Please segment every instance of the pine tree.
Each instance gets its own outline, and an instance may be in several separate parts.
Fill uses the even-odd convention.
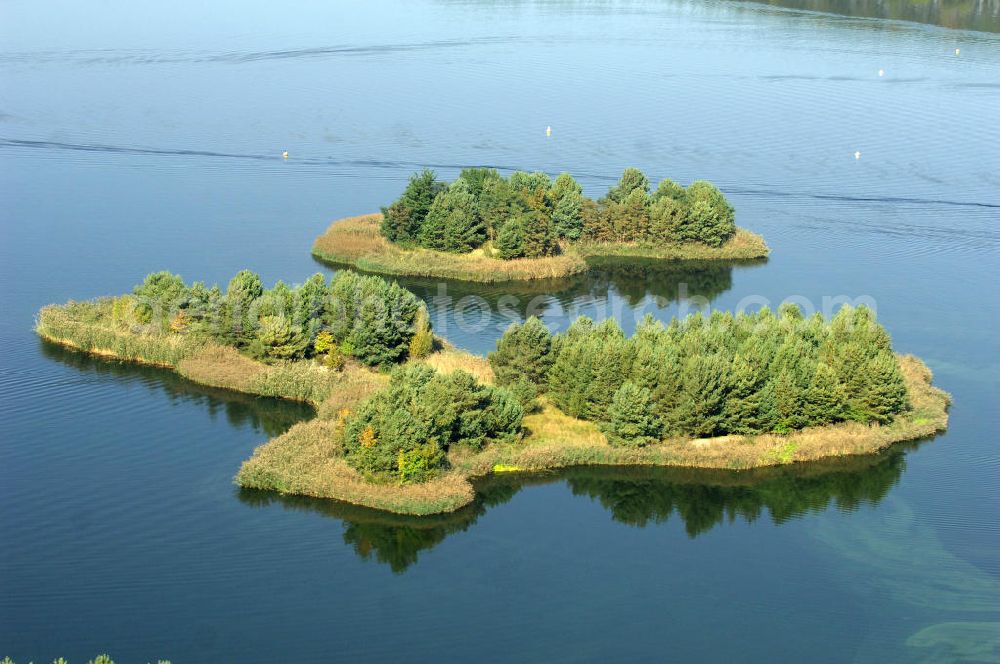
[[[738,354],[733,360],[728,376],[727,396],[723,410],[724,430],[731,433],[749,434],[762,432],[771,429],[771,424],[766,416],[764,387],[765,378],[760,366],[750,362]]]
[[[654,412],[664,424],[665,430],[671,433],[682,433],[682,422],[680,405],[683,392],[683,362],[677,346],[664,339],[658,346],[660,358],[656,383],[651,389]]]
[[[669,179],[662,179],[658,185],[656,190],[650,195],[653,202],[657,202],[665,198],[677,201],[684,201],[686,198],[686,192],[683,186]]]
[[[523,253],[525,257],[532,258],[552,255],[557,248],[555,232],[550,219],[542,212],[530,211],[522,215],[524,232]]]
[[[523,378],[538,386],[547,384],[548,374],[554,360],[552,353],[552,335],[539,318],[532,316],[522,324],[512,323],[497,342],[496,350],[487,356],[498,385],[510,385]]]
[[[411,177],[401,197],[387,208],[383,208],[383,219],[381,225],[381,232],[390,241],[403,242],[416,240],[426,217],[435,198],[446,186],[437,180],[433,171],[426,169]]]
[[[347,270],[341,270],[333,277],[328,287],[328,295],[323,312],[323,327],[330,331],[337,343],[341,343],[346,340],[353,327],[356,316],[356,306],[364,279],[363,275]]]
[[[681,392],[674,418],[680,431],[697,436],[711,436],[723,432],[725,394],[727,364],[722,357],[711,355],[694,355],[684,362],[681,373]]]
[[[473,197],[478,199],[482,193],[487,182],[491,180],[498,180],[502,179],[497,170],[493,168],[478,167],[476,168],[466,168],[461,171],[459,177],[467,183],[469,192]]]
[[[493,246],[501,259],[508,260],[525,257],[525,220],[523,214],[519,213],[504,222],[500,227],[495,239]]]
[[[388,477],[403,481],[423,481],[447,465],[446,453],[453,445],[479,449],[488,443],[515,441],[520,432],[524,410],[507,390],[479,384],[472,376],[461,370],[442,375],[422,363],[409,363],[393,372],[386,387],[361,404],[345,423],[343,438],[347,462],[363,473]]]
[[[421,304],[417,310],[413,324],[413,334],[410,340],[408,355],[411,359],[418,359],[428,356],[433,349],[434,340],[429,317],[426,306]]]
[[[584,207],[584,217],[583,238],[587,241],[601,243],[617,242],[616,225],[621,206],[613,201],[603,201],[602,203]]]
[[[619,242],[636,242],[650,238],[650,215],[648,207],[648,198],[646,193],[643,189],[636,187],[616,206],[614,221],[616,235]]]
[[[414,295],[394,282],[389,283],[375,276],[363,276],[358,280],[351,308],[354,314],[348,335],[345,341],[355,357],[372,366],[390,364],[399,361],[407,356],[415,319],[423,303]]]
[[[228,285],[224,301],[226,335],[237,346],[244,347],[252,341],[255,335],[257,321],[253,319],[252,304],[263,295],[264,289],[260,277],[255,273],[248,270],[243,270],[236,274]]]
[[[589,198],[585,197],[581,209],[581,239],[588,241],[601,241],[600,238],[604,236],[605,232],[603,215],[602,211],[596,202]]]
[[[190,320],[187,330],[188,334],[209,338],[218,338],[223,324],[223,296],[217,284],[207,289],[203,282],[196,282],[191,285],[186,313]]]
[[[556,179],[550,191],[550,198],[553,206],[552,221],[558,237],[577,241],[581,236],[583,225],[583,215],[584,198],[581,186],[567,173],[562,173]]]
[[[804,392],[795,375],[791,370],[783,369],[772,379],[771,384],[773,395],[774,430],[781,432],[787,432],[803,426],[805,422],[803,415],[804,397]]]
[[[509,181],[510,187],[525,211],[531,210],[539,212],[546,212],[549,204],[548,195],[551,185],[548,174],[540,172],[531,172],[517,171],[511,174]]]
[[[846,390],[838,379],[835,371],[827,363],[819,362],[804,396],[804,403],[803,408],[807,426],[816,426],[843,420],[847,414],[848,403]]]
[[[411,208],[400,199],[387,206],[381,208],[382,218],[380,225],[380,233],[388,240],[394,242],[404,242],[414,239],[420,228],[422,222]]]
[[[618,446],[639,447],[659,441],[662,430],[662,424],[656,416],[652,414],[650,390],[638,386],[627,380],[615,391],[608,413],[608,422],[603,428],[611,445]]]
[[[501,178],[484,180],[481,190],[476,198],[476,213],[487,229],[488,238],[495,240],[500,230],[508,220],[510,220],[514,212],[514,195],[507,181]]]
[[[468,184],[463,180],[456,180],[448,189],[435,197],[425,220],[419,236],[420,245],[427,248],[458,253],[465,253],[481,245],[486,239],[485,227],[475,211],[475,199],[469,191]]]
[[[253,303],[251,310],[253,316],[257,319],[267,316],[292,317],[294,306],[293,290],[280,279],[270,290],[265,290],[261,296]]]
[[[133,292],[138,303],[136,313],[140,320],[156,323],[159,327],[165,325],[169,319],[173,317],[177,309],[185,305],[190,293],[181,277],[166,271],[148,274],[142,284],[134,287]]]
[[[910,407],[905,382],[896,359],[890,351],[880,351],[863,366],[865,380],[861,391],[851,402],[852,415],[862,421],[872,421],[882,424],[890,423],[897,414],[905,411]]]
[[[650,207],[650,236],[654,241],[662,243],[671,243],[683,241],[682,228],[688,213],[688,206],[686,201],[664,196],[655,200]]]
[[[435,198],[428,213],[419,230],[416,240],[421,247],[444,251],[448,245],[448,228],[449,222],[448,217],[453,210],[453,202],[446,192],[441,192]]]
[[[554,404],[565,413],[577,417],[585,417],[588,411],[588,394],[590,385],[593,379],[592,345],[589,335],[569,336],[560,335],[560,342],[555,350],[555,359],[548,375],[548,392]]]
[[[325,275],[321,273],[316,273],[294,291],[292,323],[302,329],[307,336],[307,340],[311,345],[322,325],[322,317],[328,293]]]
[[[686,189],[686,199],[690,205],[682,233],[686,240],[704,243],[714,247],[720,246],[735,234],[734,210],[725,197],[715,186],[706,181],[696,181]]]
[[[301,356],[308,342],[301,328],[290,323],[289,319],[283,316],[268,315],[261,318],[256,337],[249,345],[249,350],[252,355],[262,359],[272,359],[287,360]]]
[[[630,372],[630,364],[625,340],[620,336],[607,336],[602,338],[599,333],[590,341],[587,360],[591,367],[589,372],[591,379],[585,390],[585,419],[603,421],[607,419],[610,406],[614,395]]]
[[[609,201],[620,203],[624,201],[629,194],[636,190],[640,190],[644,195],[649,193],[649,179],[637,168],[630,167],[625,169],[618,183],[608,191],[606,197]]]

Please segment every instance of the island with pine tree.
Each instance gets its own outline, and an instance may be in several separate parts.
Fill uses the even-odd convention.
[[[333,499],[403,514],[424,515],[451,512],[475,500],[474,480],[496,473],[541,471],[582,465],[671,466],[739,470],[879,452],[896,443],[929,436],[947,427],[949,395],[931,385],[931,372],[917,357],[895,354],[888,334],[868,308],[843,306],[832,318],[804,316],[796,305],[784,304],[775,312],[694,314],[665,324],[647,317],[628,338],[614,320],[577,319],[565,332],[552,334],[537,317],[509,326],[487,358],[457,350],[433,334],[425,304],[410,291],[380,277],[342,271],[329,280],[318,273],[296,287],[280,282],[268,290],[254,272],[243,270],[223,289],[162,272],[150,275],[128,295],[45,307],[39,312],[35,331],[48,341],[115,360],[159,365],[198,383],[264,396],[298,400],[314,405],[317,414],[258,448],[235,477],[241,487]]]
[[[451,183],[440,182],[430,169],[413,175],[400,198],[379,213],[337,220],[315,241],[312,252],[320,260],[378,273],[492,282],[563,277],[587,270],[586,258],[612,256],[674,260],[752,260],[766,258],[770,250],[760,236],[736,226],[734,210],[720,190],[707,181],[695,181],[686,188],[666,178],[651,192],[649,179],[639,169],[627,168],[616,185],[597,201],[585,196],[579,183],[567,172],[553,180],[545,173],[517,171],[505,179],[493,168],[467,168]]]

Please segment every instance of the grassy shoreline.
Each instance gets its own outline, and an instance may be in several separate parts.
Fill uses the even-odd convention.
[[[947,428],[949,395],[930,384],[931,372],[917,357],[899,356],[915,409],[886,426],[845,423],[807,429],[784,435],[728,436],[710,439],[671,439],[649,447],[633,449],[611,447],[595,424],[569,417],[547,403],[540,412],[525,416],[526,437],[518,444],[492,447],[476,454],[453,453],[448,457],[453,467],[438,478],[419,485],[372,484],[364,481],[337,455],[336,428],[319,421],[304,422],[258,448],[251,459],[245,461],[237,478],[241,486],[343,501],[403,514],[424,515],[456,510],[474,501],[473,480],[498,472],[543,472],[575,466],[662,466],[737,471],[883,452],[894,444],[928,437]]]
[[[664,466],[726,470],[743,470],[881,452],[893,444],[927,437],[947,428],[949,395],[931,384],[931,371],[915,356],[897,356],[914,409],[885,426],[845,423],[802,430],[784,435],[728,436],[710,439],[670,439],[642,448],[612,447],[594,423],[576,419],[543,402],[542,410],[524,417],[525,437],[517,443],[492,446],[476,454],[455,449],[449,456],[451,469],[423,484],[379,484],[368,481],[344,461],[339,435],[346,413],[386,383],[387,375],[353,363],[341,372],[330,371],[309,360],[266,365],[217,344],[192,342],[179,336],[146,335],[125,331],[101,323],[102,312],[110,311],[111,299],[42,308],[35,330],[44,339],[105,358],[169,367],[193,382],[257,395],[305,401],[317,407],[317,415],[258,447],[240,468],[235,481],[244,488],[272,490],[284,494],[329,498],[395,513],[421,516],[451,512],[471,503],[476,498],[472,480],[500,472],[536,472],[576,466]],[[443,372],[461,367],[488,383],[493,376],[486,359],[446,346],[421,361]]]
[[[578,243],[564,246],[562,253],[552,257],[505,260],[489,257],[481,249],[463,255],[418,248],[411,249],[403,248],[386,240],[379,231],[380,213],[337,219],[314,243],[311,255],[325,262],[352,266],[367,272],[404,276],[431,277],[490,283],[565,277],[581,273],[588,269],[587,259],[598,257],[640,258],[662,260],[750,260],[766,258],[770,252],[762,237],[742,228],[738,228],[736,236],[719,248],[694,243],[665,245]]]

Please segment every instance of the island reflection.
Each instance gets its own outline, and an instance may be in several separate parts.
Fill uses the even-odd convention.
[[[574,495],[591,498],[605,508],[614,521],[640,528],[680,518],[690,538],[737,521],[752,523],[763,517],[777,524],[834,507],[846,511],[880,502],[903,475],[906,453],[922,442],[897,444],[884,454],[825,460],[787,466],[738,471],[653,467],[576,467],[548,473],[491,475],[477,481],[475,502],[453,513],[416,517],[393,514],[336,501],[242,489],[235,492],[242,503],[259,509],[278,504],[288,509],[310,511],[343,522],[343,538],[361,558],[388,565],[394,572],[402,573],[418,561],[420,553],[436,546],[451,534],[468,529],[491,508],[509,502],[523,487],[564,481]],[[316,416],[310,405],[260,397],[194,384],[170,370],[102,359],[39,340],[43,356],[86,373],[103,374],[165,394],[171,402],[203,404],[213,416],[222,413],[233,426],[249,426],[271,438],[281,434],[296,423]],[[627,290],[621,272],[598,271],[585,276],[585,284],[604,282],[605,286],[580,286],[592,292],[613,283],[615,289]],[[728,285],[729,267],[709,272],[706,284]],[[645,297],[649,290],[635,291],[632,297]]]
[[[474,503],[453,513],[419,517],[399,515],[335,501],[243,489],[238,491],[239,500],[250,507],[265,508],[276,504],[288,509],[312,512],[344,522],[343,538],[361,558],[387,565],[396,573],[404,572],[418,561],[420,553],[432,549],[452,534],[470,529],[489,509],[510,501],[522,487],[565,481],[574,495],[590,497],[604,507],[614,521],[640,528],[661,523],[679,517],[691,539],[737,521],[752,523],[763,517],[777,525],[833,507],[842,511],[853,511],[864,505],[874,505],[884,499],[904,471],[906,452],[918,446],[919,442],[898,445],[881,455],[821,461],[798,465],[739,472],[659,467],[577,467],[549,473],[491,475],[476,482],[477,495]]]
[[[164,393],[171,404],[192,403],[204,406],[213,419],[222,414],[233,427],[248,426],[270,438],[281,435],[295,424],[315,417],[315,411],[310,405],[300,402],[259,397],[244,393],[207,386],[187,380],[171,369],[107,359],[72,350],[51,342],[39,340],[41,352],[46,358],[74,368],[83,373],[113,376],[126,384],[139,384],[151,391]]]

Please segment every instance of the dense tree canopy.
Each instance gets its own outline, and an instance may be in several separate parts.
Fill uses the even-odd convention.
[[[754,314],[713,313],[707,318],[698,313],[665,326],[648,318],[639,325],[634,336],[627,339],[613,319],[597,325],[583,316],[562,333],[551,337],[539,320],[509,327],[489,358],[499,383],[511,383],[521,376],[542,384],[550,400],[567,414],[601,423],[612,444],[646,444],[663,434],[701,436],[779,432],[849,420],[870,423],[887,423],[909,407],[906,387],[888,336],[869,309],[844,307],[828,323],[819,314],[805,319],[795,305],[785,305],[775,314],[766,309]]]
[[[432,171],[426,170],[412,176],[400,199],[383,209],[382,234],[392,241],[463,254],[492,241],[492,254],[505,259],[541,257],[558,252],[559,242],[644,243],[659,244],[693,242],[719,247],[736,232],[733,208],[717,188],[701,180],[686,189],[670,180],[663,180],[651,194],[649,180],[640,170],[630,167],[598,202],[585,196],[579,183],[569,173],[562,173],[553,181],[546,173],[517,171],[505,179],[493,168],[466,168],[450,186],[438,181]]]
[[[244,269],[231,280],[224,294],[217,286],[208,288],[199,281],[188,287],[179,276],[164,272],[149,275],[143,283],[134,289],[137,319],[162,331],[199,337],[234,346],[262,360],[287,360],[334,354],[335,358],[346,354],[370,365],[384,365],[401,361],[410,354],[423,355],[429,352],[433,339],[425,306],[419,298],[397,284],[375,276],[364,276],[348,271],[339,272],[328,284],[323,274],[316,273],[300,286],[291,287],[279,281],[272,289],[266,289],[256,273]]]
[[[520,433],[523,411],[516,399],[505,389],[479,384],[472,375],[460,370],[444,375],[425,365],[413,363],[399,368],[393,372],[388,386],[364,403],[345,423],[344,444],[348,463],[367,475],[389,477],[404,482],[423,481],[448,464],[446,454],[453,445],[478,450],[491,442],[513,441]]]

